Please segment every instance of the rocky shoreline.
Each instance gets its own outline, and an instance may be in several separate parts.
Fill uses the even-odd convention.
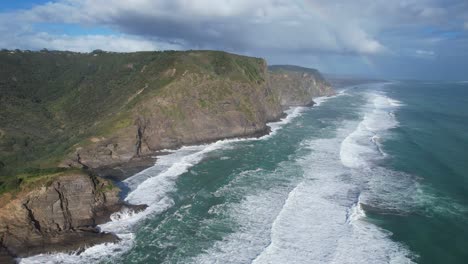
[[[18,193],[8,196],[3,196],[0,202],[0,249],[0,258],[10,261],[16,257],[25,257],[48,252],[80,251],[87,247],[102,243],[115,242],[120,239],[114,234],[101,232],[97,225],[110,221],[110,215],[124,209],[137,212],[146,209],[147,205],[132,205],[122,202],[119,198],[119,189],[107,180],[89,175],[83,172],[76,172],[71,174],[55,175],[49,179],[38,179],[30,188],[25,188]]]
[[[114,234],[100,231],[97,225],[109,222],[111,214],[125,210],[137,212],[146,209],[147,205],[134,205],[123,202],[123,196],[118,194],[124,190],[116,186],[127,178],[154,165],[158,157],[169,153],[160,151],[131,159],[126,162],[110,167],[103,167],[95,169],[84,168],[82,172],[75,174],[59,176],[43,190],[40,195],[28,193],[18,193],[16,197],[23,197],[20,202],[16,202],[16,210],[23,210],[23,215],[15,220],[27,222],[27,231],[20,227],[2,226],[2,222],[13,222],[13,220],[0,217],[0,234],[4,230],[8,230],[0,240],[0,263],[15,263],[15,258],[32,256],[37,254],[53,252],[79,252],[86,248],[97,244],[118,242],[119,238]],[[199,145],[212,143],[221,140],[235,138],[257,138],[267,135],[272,131],[267,125],[263,130],[237,137],[222,137],[212,140],[201,140],[190,145]],[[72,212],[76,214],[90,210],[94,213],[84,218],[85,224],[74,225],[66,221],[78,222],[75,216],[66,216]],[[94,205],[83,203],[83,199],[102,200],[102,204]],[[43,219],[39,221],[34,212],[46,212],[49,210],[53,215],[41,215]],[[41,230],[41,226],[47,226],[51,224],[58,226],[55,230]],[[283,112],[279,117],[268,122],[276,122],[287,116]],[[68,200],[74,198],[74,202],[85,206],[68,205]],[[38,205],[30,208],[26,205],[32,200]],[[0,202],[0,215],[3,210],[12,210],[11,206],[5,209]],[[60,188],[68,190],[67,194],[60,193]],[[53,208],[56,203],[60,203],[60,209]],[[92,190],[91,192],[78,194],[84,190]],[[92,186],[88,183],[87,177],[93,182]],[[101,191],[101,197],[97,198],[96,194]],[[39,240],[35,235],[43,236]],[[34,235],[31,237],[31,228]],[[84,180],[84,184],[79,183]],[[51,209],[50,204],[54,204]],[[54,215],[58,211],[58,216]]]
[[[108,179],[116,183],[120,182],[154,165],[157,161],[158,157],[169,154],[171,152],[159,151],[155,151],[157,152],[147,154],[143,156],[133,158],[128,161],[108,167],[102,167],[94,169],[90,169],[90,173],[106,179]],[[213,143],[220,140],[224,140],[238,138],[258,138],[262,137],[271,133],[271,128],[267,126],[265,129],[248,134],[240,136],[222,137],[211,140],[201,140],[188,144],[182,146],[192,146],[208,144]],[[287,113],[282,113],[278,118],[268,121],[271,122],[275,122],[279,121],[287,116]],[[181,146],[177,146],[177,147],[169,149],[172,150],[178,150]],[[312,104],[304,105],[307,107],[312,107],[315,103],[310,103]]]

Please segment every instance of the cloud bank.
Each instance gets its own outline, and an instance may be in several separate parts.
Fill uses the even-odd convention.
[[[341,1],[319,0],[215,0],[132,0],[56,0],[24,10],[16,10],[0,13],[0,47],[7,48],[39,49],[43,48],[64,50],[85,51],[96,49],[123,51],[174,49],[220,49],[234,52],[264,56],[272,59],[305,57],[317,61],[319,57],[328,56],[324,61],[332,61],[333,57],[361,58],[404,57],[424,57],[462,52],[461,47],[467,43],[468,15],[468,3],[464,0],[402,0],[398,1],[370,0]],[[50,30],[50,25],[61,25],[62,30]],[[106,32],[92,32],[96,28],[104,28]]]

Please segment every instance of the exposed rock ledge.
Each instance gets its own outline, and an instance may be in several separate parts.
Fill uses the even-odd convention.
[[[46,252],[68,251],[77,250],[101,243],[119,241],[118,237],[114,234],[101,232],[96,226],[110,220],[110,215],[126,207],[137,211],[145,209],[145,205],[135,206],[124,204],[118,198],[119,189],[113,186],[109,181],[91,176],[81,172],[75,172],[65,175],[55,175],[46,180],[42,179],[38,180],[31,189],[24,189],[12,197],[11,193],[0,200],[0,263],[12,262],[12,257],[24,257]]]

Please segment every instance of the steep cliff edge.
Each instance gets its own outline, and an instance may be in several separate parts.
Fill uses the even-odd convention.
[[[74,167],[84,165],[93,169],[116,166],[136,158],[154,153],[159,150],[212,141],[225,138],[262,135],[268,132],[267,122],[276,120],[282,116],[282,109],[294,106],[312,106],[314,97],[334,95],[334,90],[317,70],[294,66],[271,66],[267,72],[266,61],[260,60],[245,67],[222,66],[222,71],[249,78],[232,78],[210,73],[191,72],[184,70],[183,74],[159,91],[157,95],[142,100],[133,110],[131,116],[134,125],[114,132],[110,138],[101,138],[92,144],[85,147],[78,147],[69,160],[65,161],[62,165]],[[176,75],[178,71],[174,67],[169,74]],[[226,62],[230,59],[222,58]]]
[[[282,116],[282,109],[279,103],[278,95],[270,87],[267,82],[268,76],[266,63],[264,60],[225,54],[217,54],[218,58],[207,58],[211,60],[203,63],[203,59],[197,58],[201,53],[188,54],[181,62],[176,62],[162,75],[171,76],[173,80],[153,93],[149,93],[131,108],[126,117],[131,121],[128,126],[116,129],[109,135],[93,135],[90,144],[76,147],[74,152],[60,165],[72,167],[86,166],[92,169],[99,169],[105,167],[112,167],[156,152],[163,149],[173,149],[185,145],[196,144],[213,141],[224,138],[240,137],[262,135],[268,132],[267,122],[275,120]],[[201,70],[196,68],[216,65],[212,71]],[[194,56],[197,62],[196,67],[186,60],[193,60]]]
[[[3,195],[0,200],[0,247],[11,256],[27,256],[47,252],[75,250],[103,242],[113,242],[119,239],[113,234],[99,232],[96,226],[109,220],[111,214],[127,206],[119,201],[119,190],[106,180],[100,179],[78,171],[70,173],[62,173],[31,179],[26,183],[22,184],[22,190],[16,193]],[[139,211],[145,207],[128,207]]]
[[[280,99],[280,102],[283,107],[296,106],[313,105],[313,97],[330,96],[335,93],[331,85],[325,79],[318,70],[296,66],[288,65],[275,65],[269,67],[269,84],[277,93]]]

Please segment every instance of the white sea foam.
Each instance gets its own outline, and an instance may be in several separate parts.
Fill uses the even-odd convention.
[[[259,138],[259,139],[264,140],[269,138],[275,135],[277,132],[279,130],[285,125],[289,123],[303,113],[303,111],[307,109],[306,107],[292,107],[285,111],[287,115],[279,121],[270,123],[267,125],[271,128],[271,132],[268,134]]]
[[[369,103],[366,107],[366,112],[363,119],[358,125],[355,131],[354,131],[345,138],[340,148],[340,155],[342,163],[346,166],[352,168],[364,167],[370,165],[369,160],[373,159],[377,159],[385,155],[380,142],[380,138],[390,129],[398,126],[398,122],[394,114],[395,109],[403,105],[402,103],[396,100],[389,98],[385,95],[374,92],[367,95],[369,98]]]
[[[341,163],[340,145],[352,143],[343,141],[348,135],[353,133],[353,128],[356,124],[348,123],[339,131],[336,138],[311,140],[309,144],[312,154],[299,161],[304,170],[305,180],[290,193],[280,213],[272,225],[271,234],[271,244],[252,262],[257,264],[268,263],[411,263],[409,251],[400,244],[392,241],[389,233],[366,221],[365,214],[361,206],[361,194],[365,192],[367,177],[357,173],[353,173],[353,170]],[[366,161],[360,160],[359,166]]]
[[[348,211],[347,223],[349,224],[353,224],[357,222],[357,221],[366,217],[365,211],[362,208],[360,199],[358,199],[358,200]]]
[[[288,115],[286,117],[277,122],[272,122],[267,125],[271,128],[271,133],[260,138],[261,140],[267,139],[275,135],[277,131],[296,118],[301,115],[304,111],[308,109],[308,107],[292,107],[287,110],[284,112]],[[344,95],[346,94],[346,90],[341,90],[340,92],[333,96],[329,96],[317,97],[313,99],[315,103],[313,107],[317,107],[329,100],[338,96]]]
[[[395,171],[376,165],[375,162],[388,156],[385,152],[382,145],[383,139],[389,137],[389,131],[399,125],[394,112],[405,104],[378,92],[373,92],[367,95],[370,103],[365,107],[364,119],[358,124],[356,129],[343,140],[340,150],[340,157],[342,164],[351,169],[351,173],[356,178],[361,177],[366,183],[366,188],[360,197],[362,203],[372,206],[374,210],[399,214],[418,213],[430,215],[437,213],[460,215],[467,211],[468,209],[452,199],[438,195],[427,186],[420,185],[418,177],[403,172]]]
[[[405,259],[407,252],[398,244],[391,241],[386,233],[363,219],[365,215],[359,204],[360,187],[351,176],[347,168],[341,166],[338,152],[340,140],[336,139],[312,141],[310,146],[315,152],[301,162],[306,170],[305,177],[310,180],[302,182],[290,195],[284,207],[272,227],[271,244],[253,263],[386,263],[390,260]]]
[[[329,97],[323,96],[325,97],[318,97],[313,99],[314,103],[315,102],[314,106],[319,106],[324,102],[325,102],[331,98],[333,97]],[[345,93],[339,93],[340,95]],[[343,90],[342,92],[344,92]]]
[[[259,169],[240,172],[233,181],[223,188],[217,190],[213,195],[227,197],[242,197],[240,203],[228,203],[214,206],[209,212],[217,216],[212,219],[222,219],[221,215],[227,215],[231,221],[235,223],[234,227],[237,231],[225,237],[220,241],[217,242],[203,254],[197,256],[184,262],[191,263],[218,263],[222,264],[249,263],[261,251],[269,244],[270,226],[282,208],[285,199],[290,191],[294,186],[296,179],[291,176],[299,174],[300,168],[286,162],[279,165],[279,168],[272,172]],[[283,183],[279,185],[274,183],[279,180]]]
[[[315,107],[319,106],[323,103],[329,100],[338,96],[346,95],[349,88],[344,88],[346,89],[342,89],[335,94],[336,95],[330,96],[323,96],[314,98],[313,100],[315,104],[314,105]]]
[[[128,249],[133,246],[134,236],[133,234],[124,234],[119,237],[122,239],[119,243],[110,243],[97,245],[89,248],[80,254],[75,253],[69,254],[62,253],[50,254],[43,254],[28,258],[20,259],[20,263],[25,264],[70,264],[75,263],[79,264],[84,263],[96,263],[100,261],[113,258],[120,255],[124,253],[123,249]]]

